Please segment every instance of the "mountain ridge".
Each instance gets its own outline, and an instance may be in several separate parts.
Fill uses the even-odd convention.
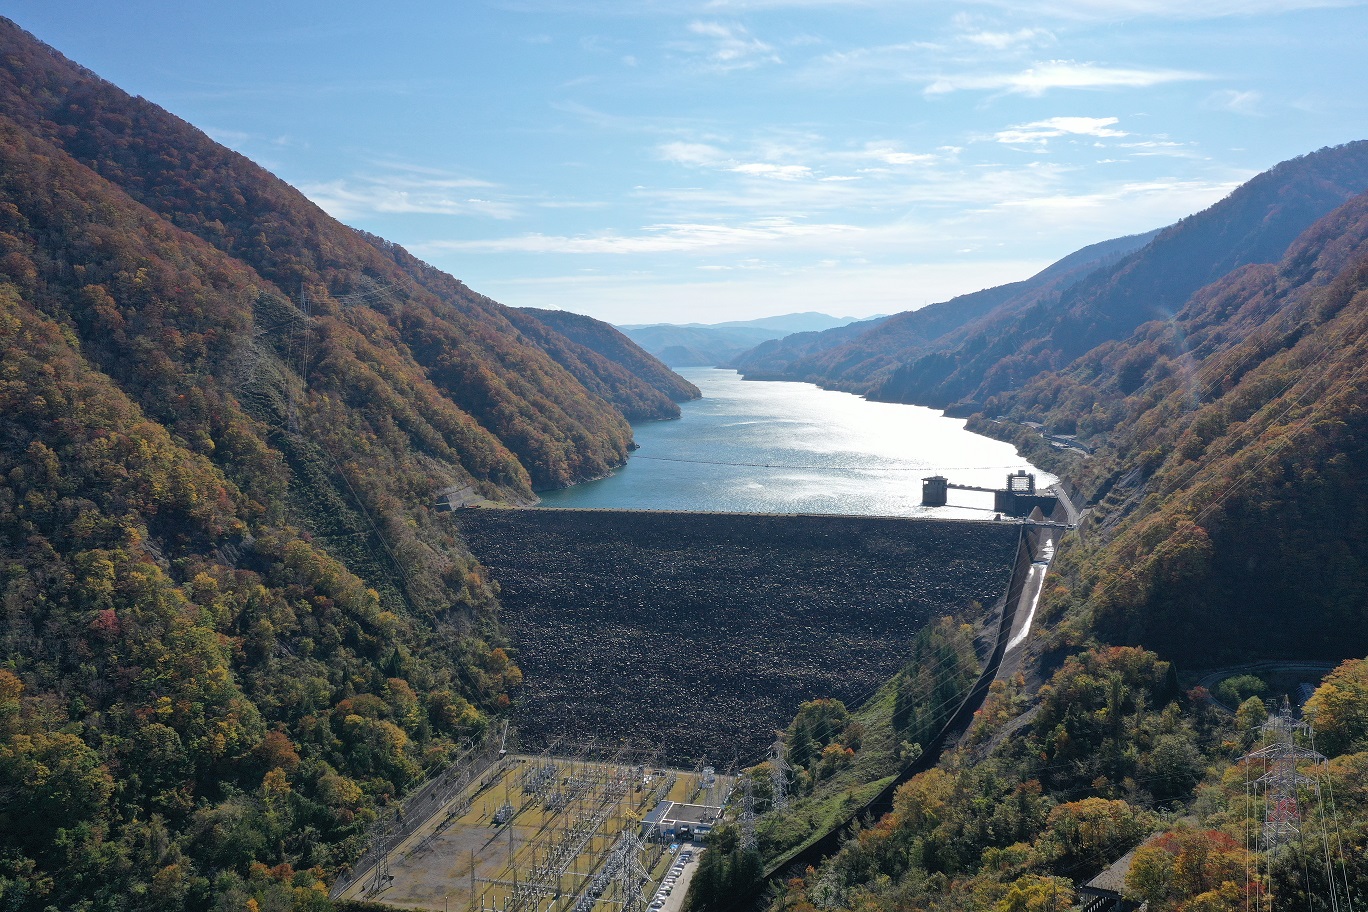
[[[804,312],[743,321],[732,321],[715,324],[677,324],[667,323],[622,325],[619,329],[640,346],[672,366],[727,366],[738,355],[754,346],[788,334],[838,328],[852,322],[854,318],[836,318],[813,312]]]
[[[1165,229],[1145,247],[1020,314],[980,327],[952,349],[930,352],[899,367],[871,393],[875,398],[970,410],[991,394],[1022,385],[1041,371],[1060,368],[1098,344],[1123,336],[1141,324],[1181,306],[1192,293],[1236,268],[1254,262],[1276,261],[1303,230],[1339,205],[1368,188],[1368,140],[1323,149],[1283,162],[1243,184],[1222,201]]]
[[[861,324],[859,332],[847,327],[813,335],[805,334],[762,345],[735,358],[731,365],[753,379],[781,379],[807,381],[862,394],[871,394],[898,364],[921,351],[954,346],[958,339],[981,322],[1029,305],[1078,281],[1105,264],[1144,246],[1157,234],[1158,230],[1091,244],[1064,257],[1028,279],[959,296],[948,301]]]
[[[633,441],[625,410],[665,418],[676,408],[662,388],[684,383],[623,339],[614,351],[650,377],[474,292],[386,241],[341,225],[286,184],[151,103],[130,97],[3,20],[0,24],[0,795],[0,903],[18,910],[328,908],[326,884],[357,857],[380,810],[483,733],[517,694],[522,675],[500,631],[497,588],[433,503],[448,491],[509,504],[532,504],[536,489],[594,477],[621,463]]]

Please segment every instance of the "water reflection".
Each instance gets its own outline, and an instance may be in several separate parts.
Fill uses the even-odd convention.
[[[695,367],[678,371],[703,391],[704,399],[683,405],[682,420],[637,425],[634,432],[640,448],[625,467],[607,478],[542,495],[543,506],[785,513],[801,512],[992,519],[992,495],[953,490],[948,507],[927,509],[920,505],[921,477],[943,473],[956,483],[999,488],[1008,472],[1021,468],[1036,472],[1040,488],[1056,480],[1028,464],[1007,444],[967,432],[963,420],[945,418],[935,411],[917,406],[870,402],[850,394],[823,390],[811,384],[744,381],[734,371]]]

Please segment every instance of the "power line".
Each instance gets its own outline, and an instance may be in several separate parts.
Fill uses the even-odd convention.
[[[1274,459],[1318,414],[1313,406],[1307,414],[1289,426],[1280,423],[1296,409],[1304,405],[1320,384],[1328,379],[1337,367],[1350,357],[1349,352],[1339,352],[1340,357],[1334,357],[1339,342],[1348,340],[1353,324],[1349,323],[1322,343],[1321,371],[1308,380],[1299,372],[1293,372],[1291,379],[1276,393],[1268,397],[1262,406],[1240,424],[1248,425],[1285,401],[1285,397],[1301,382],[1303,388],[1276,417],[1268,416],[1262,427],[1242,442],[1236,435],[1229,435],[1224,457],[1233,456],[1236,451],[1268,435],[1273,435],[1270,452],[1234,480],[1211,492],[1199,510],[1196,501],[1200,491],[1187,489],[1186,495],[1193,510],[1192,522],[1199,523]],[[1123,580],[1138,581],[1138,575],[1130,567],[1111,565],[1116,574],[1108,580],[1099,580],[1084,602],[1083,609],[1098,605],[1111,590]],[[1325,401],[1351,387],[1368,368],[1368,362],[1360,365],[1349,376],[1322,388],[1317,401]],[[1174,495],[1193,481],[1205,466],[1204,460],[1192,460],[1183,478],[1167,481],[1164,487]],[[1133,536],[1133,529],[1113,541],[1122,542],[1125,536]],[[1356,340],[1361,329],[1352,333]],[[1287,351],[1296,352],[1295,346]]]

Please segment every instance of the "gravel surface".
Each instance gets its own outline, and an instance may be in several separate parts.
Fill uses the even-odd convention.
[[[466,509],[454,514],[472,550],[500,584],[504,626],[527,678],[515,714],[525,749],[537,750],[553,737],[664,746],[675,764],[705,756],[718,766],[757,761],[803,700],[829,695],[854,703],[901,667],[911,636],[931,617],[995,604],[1007,587],[1019,528],[1013,524],[832,516],[649,512],[643,511]]]

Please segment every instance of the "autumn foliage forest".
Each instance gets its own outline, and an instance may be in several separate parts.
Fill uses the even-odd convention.
[[[0,20],[0,715],[0,908],[18,910],[328,908],[325,885],[352,859],[375,812],[446,760],[516,694],[522,673],[503,649],[490,580],[433,508],[439,490],[520,503],[534,491],[596,476],[623,462],[632,438],[627,418],[670,418],[694,391],[658,365],[644,378],[538,321],[485,299],[394,246],[336,223],[284,183],[155,106],[125,94]]]
[[[355,855],[375,814],[449,758],[517,698],[523,675],[499,626],[495,584],[433,505],[439,496],[527,505],[538,491],[600,476],[627,458],[632,421],[672,417],[696,391],[609,327],[569,315],[506,309],[386,242],[339,224],[283,182],[154,105],[127,95],[0,19],[0,910],[328,910],[327,886]],[[897,790],[891,815],[860,822],[833,858],[785,877],[770,898],[783,910],[970,909],[1031,912],[1073,905],[1086,878],[1136,848],[1125,891],[1153,911],[1234,912],[1267,895],[1303,905],[1319,890],[1302,847],[1250,880],[1242,829],[1258,812],[1241,761],[1266,710],[1256,697],[1228,709],[1178,681],[1178,668],[1266,657],[1352,659],[1368,653],[1368,450],[1368,143],[1355,143],[1289,161],[1135,249],[1131,238],[1026,296],[980,293],[961,312],[879,324],[913,349],[882,350],[865,336],[822,363],[867,371],[879,397],[958,406],[977,430],[1011,439],[1082,491],[1095,508],[1059,548],[1022,675],[999,681],[956,749]],[[754,852],[724,828],[697,881],[694,908],[725,909],[777,860],[893,784],[978,672],[983,649],[963,617],[925,628],[905,669],[859,706],[811,699],[782,735],[792,758],[794,811],[766,813]],[[1343,825],[1348,890],[1368,902],[1368,663],[1345,662],[1309,701]],[[1050,447],[1040,431],[1075,435],[1092,455]],[[770,776],[763,765],[751,771],[763,806]]]
[[[1217,706],[1203,689],[1180,691],[1170,665],[1149,651],[1133,647],[1093,647],[1068,658],[1034,694],[1026,694],[1022,678],[998,683],[958,749],[896,790],[892,813],[857,828],[837,853],[820,866],[792,873],[775,889],[772,908],[800,911],[898,909],[1046,912],[1088,903],[1082,885],[1133,850],[1126,872],[1108,884],[1118,893],[1157,912],[1236,912],[1248,908],[1326,908],[1329,900],[1322,836],[1343,851],[1343,866],[1336,857],[1339,902],[1359,904],[1368,893],[1364,848],[1368,833],[1368,747],[1362,713],[1368,660],[1346,661],[1316,692],[1308,705],[1327,764],[1305,766],[1320,781],[1319,797],[1306,799],[1303,838],[1272,858],[1263,858],[1250,834],[1262,821],[1264,798],[1250,783],[1266,769],[1242,758],[1261,743],[1256,729],[1269,715],[1264,703],[1252,696],[1234,713]],[[1029,724],[1021,728],[1017,717],[1028,708]],[[699,908],[728,908],[720,899]]]
[[[1368,522],[1363,477],[1368,428],[1365,424],[1365,322],[1368,318],[1368,196],[1356,197],[1309,227],[1275,263],[1244,266],[1198,292],[1171,320],[1146,323],[1128,338],[1100,346],[1063,371],[1042,374],[1021,390],[992,401],[990,410],[1018,421],[1033,420],[1096,446],[1096,455],[1066,469],[1093,501],[1096,533],[1066,552],[1060,583],[1046,598],[1049,611],[1069,618],[1070,636],[1093,630],[1115,641],[1145,644],[1179,660],[1208,662],[1257,656],[1341,659],[1363,653],[1368,645],[1368,557],[1362,533]],[[1017,434],[1044,459],[1061,460],[1033,434]],[[1000,434],[1013,425],[977,424]]]
[[[999,680],[955,748],[897,790],[892,814],[858,821],[837,853],[803,871],[785,870],[762,839],[752,859],[732,833],[728,861],[699,884],[692,908],[725,910],[747,874],[767,871],[772,910],[964,909],[1029,912],[1085,905],[1084,884],[1112,864],[1130,856],[1110,886],[1154,912],[1230,912],[1258,908],[1322,908],[1350,904],[1368,901],[1368,689],[1368,581],[1364,372],[1368,372],[1368,194],[1362,193],[1368,144],[1360,142],[1303,156],[1258,177],[1217,205],[1158,234],[1149,245],[1020,310],[982,319],[889,377],[908,385],[892,398],[962,406],[974,430],[1014,441],[1036,463],[1060,473],[1092,506],[1078,529],[1064,536],[1019,676]],[[1300,793],[1303,839],[1275,853],[1263,852],[1258,837],[1267,806],[1256,780],[1267,770],[1244,758],[1269,737],[1258,732],[1269,711],[1257,694],[1238,699],[1258,677],[1234,673],[1221,691],[1228,707],[1176,674],[1267,659],[1341,661],[1304,706],[1325,763],[1303,760],[1301,774],[1318,782]],[[898,709],[946,684],[913,665],[903,672],[889,718],[916,718]],[[774,814],[756,832],[783,832],[793,815]],[[1056,446],[1046,435],[1068,435],[1084,448]],[[868,737],[849,761],[858,769]]]

